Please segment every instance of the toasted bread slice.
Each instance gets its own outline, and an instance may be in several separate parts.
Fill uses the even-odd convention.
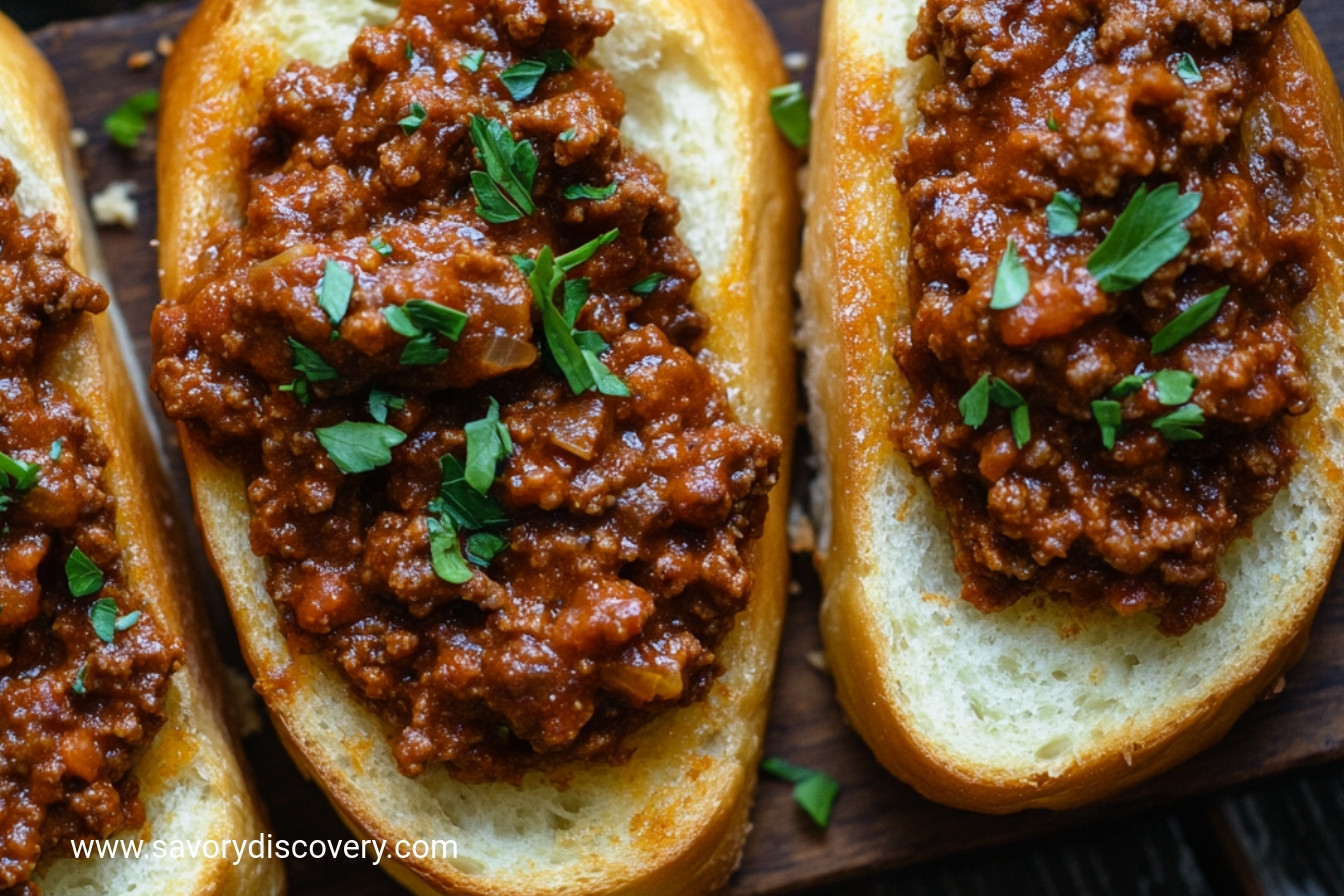
[[[1210,745],[1299,658],[1338,549],[1344,520],[1344,426],[1341,219],[1344,116],[1331,72],[1306,22],[1294,13],[1275,51],[1301,58],[1328,143],[1307,175],[1320,200],[1319,234],[1331,258],[1329,270],[1296,317],[1315,383],[1315,408],[1288,426],[1302,453],[1292,481],[1257,520],[1251,537],[1234,542],[1219,568],[1229,587],[1226,605],[1213,619],[1176,638],[1160,634],[1152,617],[1080,612],[1061,602],[1023,600],[1008,610],[987,615],[961,600],[947,518],[888,435],[893,411],[910,401],[908,385],[893,357],[894,333],[909,317],[909,220],[893,171],[895,155],[919,120],[914,97],[941,75],[929,59],[913,64],[905,54],[921,0],[830,0],[825,11],[810,169],[804,196],[808,214],[801,282],[811,429],[821,467],[815,493],[819,524],[818,564],[824,581],[823,633],[840,700],[853,723],[887,769],[933,800],[978,811],[1007,812],[1030,807],[1067,808],[1098,799],[1170,767]]]
[[[219,660],[207,638],[208,625],[193,598],[194,588],[154,442],[146,429],[142,385],[128,369],[126,359],[134,355],[114,305],[104,314],[81,316],[43,362],[45,373],[76,397],[111,454],[105,484],[117,500],[116,532],[127,588],[141,597],[145,611],[185,646],[185,661],[170,683],[165,724],[134,770],[147,817],[143,829],[120,833],[117,839],[141,842],[142,857],[61,858],[41,864],[36,879],[45,894],[277,894],[285,889],[279,860],[235,859],[219,853],[218,841],[255,839],[266,829],[247,776],[236,757],[237,742],[226,721]],[[69,146],[69,122],[60,82],[40,54],[11,22],[0,16],[0,155],[12,162],[21,178],[17,197],[23,212],[50,211],[69,243],[69,265],[107,283],[81,197],[79,178]],[[169,854],[172,841],[201,844],[213,840],[217,858],[182,859]],[[153,847],[155,840],[165,843],[162,856]]]
[[[666,713],[634,735],[628,765],[569,765],[553,776],[531,774],[522,783],[461,784],[438,766],[413,779],[400,773],[387,744],[389,728],[351,696],[345,680],[322,658],[294,651],[281,631],[279,614],[265,587],[266,567],[248,545],[250,510],[241,472],[181,431],[200,521],[260,691],[296,762],[322,785],[337,810],[361,835],[388,840],[454,840],[456,856],[389,860],[394,875],[417,891],[504,894],[613,893],[701,893],[721,885],[735,865],[747,827],[782,611],[787,564],[783,498],[773,497],[763,536],[754,548],[755,593],[717,653],[723,672],[705,701]],[[613,2],[617,25],[593,53],[628,96],[623,137],[662,166],[682,210],[681,234],[702,267],[693,302],[711,322],[703,348],[726,387],[739,420],[788,437],[794,424],[789,283],[796,210],[791,178],[792,155],[772,129],[767,90],[784,80],[777,49],[756,10],[739,0]],[[395,6],[361,0],[285,2],[206,0],[178,43],[166,77],[159,161],[163,301],[173,304],[196,272],[214,225],[239,218],[246,193],[244,130],[256,116],[264,82],[294,57],[330,65],[342,59],[361,25],[390,21]]]

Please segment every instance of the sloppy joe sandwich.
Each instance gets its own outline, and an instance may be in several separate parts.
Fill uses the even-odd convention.
[[[1341,539],[1340,212],[1341,107],[1332,74],[1295,2],[860,2],[837,0],[826,7],[802,286],[813,429],[821,459],[823,628],[841,702],[882,762],[931,798],[987,812],[1077,805],[1157,773],[1210,744],[1299,657]]]
[[[769,492],[786,473],[792,409],[788,289],[792,211],[787,149],[769,125],[768,90],[782,78],[776,50],[755,9],[736,0],[656,4],[565,2],[241,3],[206,0],[178,43],[166,77],[159,167],[164,301],[155,314],[153,386],[180,430],[202,526],[261,693],[293,753],[356,828],[374,837],[455,839],[458,855],[407,859],[397,872],[420,885],[456,892],[700,892],[721,884],[738,856],[760,741],[785,577],[782,508]]]
[[[263,830],[258,812],[237,761],[212,679],[218,662],[202,642],[196,608],[185,602],[190,585],[157,459],[122,357],[102,272],[89,275],[98,257],[81,205],[68,144],[69,122],[57,77],[14,25],[0,16],[0,402],[0,719],[0,891],[7,894],[118,893],[275,893],[281,889],[279,863],[204,859],[187,864],[162,855],[109,852],[108,838],[125,847],[151,839],[251,839]]]

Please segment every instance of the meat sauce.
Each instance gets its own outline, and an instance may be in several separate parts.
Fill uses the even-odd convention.
[[[170,416],[187,423],[194,437],[247,472],[252,550],[269,561],[268,587],[298,648],[319,652],[344,672],[355,694],[394,725],[393,754],[408,775],[440,760],[462,780],[505,779],[571,759],[623,760],[624,736],[656,712],[703,697],[716,674],[716,648],[751,592],[750,542],[759,534],[782,448],[777,437],[736,422],[722,386],[696,352],[705,323],[688,298],[699,268],[675,232],[679,211],[657,166],[618,141],[625,100],[608,74],[581,61],[612,19],[586,2],[533,3],[520,0],[443,4],[410,0],[390,27],[363,29],[343,63],[328,69],[297,60],[271,80],[254,130],[245,226],[225,226],[182,302],[156,312],[154,384]],[[388,453],[339,467],[329,435],[351,421],[375,428]],[[345,273],[349,306],[333,316],[320,300]],[[553,255],[566,270],[562,287],[539,271]],[[477,436],[495,448],[473,460]],[[464,469],[475,466],[478,486],[464,485]]]
[[[1041,590],[1079,604],[1107,604],[1122,614],[1150,611],[1166,634],[1180,634],[1217,613],[1227,590],[1217,571],[1218,559],[1287,481],[1297,454],[1283,421],[1310,408],[1313,394],[1291,316],[1318,279],[1315,200],[1303,175],[1322,148],[1311,128],[1309,75],[1274,50],[1293,0],[927,0],[909,54],[937,58],[946,77],[918,99],[923,120],[896,163],[911,215],[912,321],[898,334],[895,354],[913,389],[913,402],[893,423],[893,437],[948,511],[965,599],[989,611]],[[1159,194],[1194,211],[1167,217],[1167,235],[1179,250],[1156,258],[1157,269],[1102,289],[1097,253],[1125,210]],[[1158,335],[1201,299],[1217,311],[1169,345]]]
[[[68,852],[70,840],[104,836],[143,824],[144,814],[130,767],[161,727],[169,678],[181,657],[181,648],[140,611],[141,599],[126,587],[114,530],[116,505],[103,480],[110,453],[76,399],[44,372],[44,363],[78,316],[103,311],[109,300],[102,287],[67,267],[66,245],[49,215],[24,216],[14,198],[19,179],[11,162],[0,158],[0,471],[0,666],[0,894],[30,896],[38,890],[29,880],[44,853]],[[101,587],[66,569],[76,551],[101,575]]]

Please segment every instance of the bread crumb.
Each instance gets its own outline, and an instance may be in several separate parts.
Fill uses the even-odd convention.
[[[69,143],[71,147],[77,150],[82,149],[87,146],[89,138],[86,129],[75,127],[70,129],[68,137]]]
[[[795,503],[790,506],[788,526],[789,550],[795,553],[810,553],[815,550],[816,542],[815,530],[810,518],[801,505]]]
[[[158,37],[155,45],[155,49],[159,56],[166,58],[171,55],[174,48],[174,41],[168,34],[163,34]]]
[[[103,226],[119,225],[128,228],[134,228],[138,221],[138,206],[132,197],[137,188],[135,182],[130,180],[110,182],[106,187],[91,198],[91,207],[94,219],[97,224]]]
[[[1286,678],[1281,675],[1269,689],[1265,695],[1266,699],[1274,697],[1281,693],[1286,687]]]
[[[796,596],[802,593],[802,585],[795,580],[791,579],[787,585],[787,594],[790,596]]]
[[[831,672],[828,660],[823,651],[819,650],[811,650],[806,654],[805,658],[808,664],[816,671],[824,675],[830,676]]]
[[[151,50],[143,50],[132,53],[127,60],[127,67],[132,70],[143,70],[153,64],[155,60],[155,52]]]
[[[809,63],[809,54],[804,51],[792,51],[784,54],[783,59],[783,63],[786,69],[791,72],[799,72],[805,69]]]
[[[241,737],[245,738],[261,732],[263,728],[263,722],[257,706],[257,696],[248,678],[234,667],[225,667],[225,692]]]

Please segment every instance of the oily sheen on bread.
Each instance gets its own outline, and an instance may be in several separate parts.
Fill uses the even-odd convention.
[[[958,807],[1000,813],[1031,807],[1067,808],[1098,799],[1172,766],[1216,741],[1300,656],[1339,546],[1344,513],[1339,463],[1344,456],[1341,299],[1340,211],[1344,116],[1329,68],[1306,22],[1295,12],[1286,24],[1283,52],[1300,56],[1328,146],[1324,161],[1305,174],[1324,211],[1316,229],[1330,256],[1326,272],[1295,318],[1313,378],[1315,407],[1287,425],[1301,453],[1292,478],[1244,539],[1234,541],[1218,569],[1229,585],[1226,604],[1214,618],[1175,638],[1159,633],[1152,617],[1076,610],[1063,602],[1023,600],[1002,612],[984,613],[962,600],[946,516],[890,437],[893,410],[909,402],[910,388],[892,354],[896,329],[909,321],[910,223],[893,172],[896,155],[920,120],[915,96],[941,76],[932,60],[909,61],[905,51],[922,3],[917,0],[833,0],[826,5],[806,201],[808,215],[801,278],[811,429],[821,464],[815,495],[820,527],[818,562],[826,590],[822,629],[840,700],[855,726],[888,770],[930,798]]]
[[[350,694],[348,683],[321,657],[292,648],[266,585],[266,566],[249,547],[250,508],[242,472],[204,447],[181,428],[200,521],[261,695],[297,763],[321,784],[336,809],[360,835],[387,840],[454,840],[458,856],[388,861],[394,876],[418,892],[489,893],[702,893],[723,884],[740,854],[760,751],[785,586],[784,506],[775,499],[752,557],[756,583],[750,605],[716,652],[722,673],[705,700],[665,713],[630,737],[631,757],[624,765],[569,763],[553,774],[529,773],[521,783],[461,783],[433,764],[418,777],[403,776],[388,746],[389,727]],[[660,164],[681,207],[680,233],[704,272],[694,288],[693,303],[710,321],[704,346],[741,422],[787,436],[793,412],[788,282],[794,217],[789,154],[770,125],[767,91],[784,78],[773,41],[754,8],[735,0],[603,3],[615,12],[615,28],[598,42],[593,59],[612,73],[627,99],[622,138]],[[159,161],[162,286],[165,304],[177,302],[208,250],[210,233],[221,221],[239,221],[246,193],[246,128],[256,119],[265,81],[296,57],[327,66],[342,60],[361,26],[390,22],[395,5],[360,1],[206,0],[178,42],[166,76]]]
[[[83,314],[66,327],[61,343],[44,362],[44,373],[74,395],[111,453],[104,484],[116,499],[116,536],[126,588],[139,595],[145,613],[182,643],[186,657],[169,684],[165,725],[134,768],[146,817],[142,829],[122,832],[116,839],[143,842],[142,858],[58,858],[40,865],[34,880],[48,896],[113,893],[274,894],[284,891],[279,861],[233,861],[232,857],[185,859],[167,854],[171,841],[248,840],[261,835],[265,825],[235,753],[237,745],[226,720],[220,688],[218,658],[204,637],[206,621],[190,597],[192,589],[180,532],[176,528],[155,445],[146,429],[138,389],[123,357],[131,352],[114,305],[105,314]],[[23,214],[50,211],[69,245],[68,264],[105,282],[93,232],[83,210],[78,174],[68,144],[69,122],[59,81],[40,54],[8,19],[0,17],[0,155],[12,162],[20,178],[17,198]],[[165,854],[155,856],[152,842],[162,840]]]

